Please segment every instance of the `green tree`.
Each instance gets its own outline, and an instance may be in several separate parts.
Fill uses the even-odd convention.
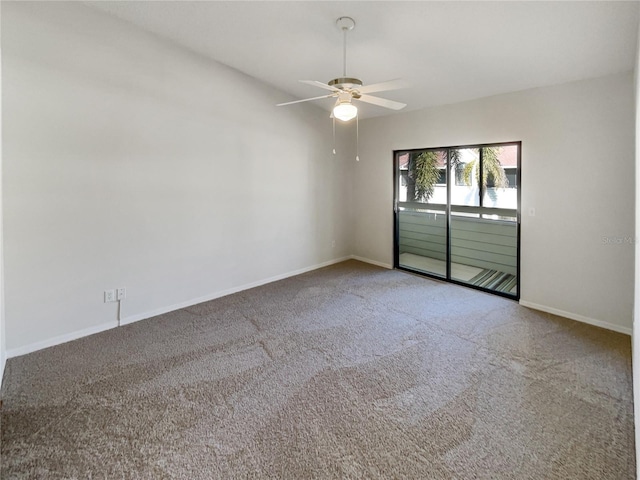
[[[433,196],[436,184],[440,177],[440,167],[443,161],[439,162],[440,158],[447,151],[425,151],[410,153],[408,168],[407,185],[407,197],[409,201],[426,202]],[[486,147],[482,149],[483,163],[483,170],[482,186],[485,192],[490,178],[494,187],[506,188],[509,184],[499,159],[500,147]],[[480,184],[478,163],[478,159],[462,164],[461,151],[457,149],[450,149],[449,166],[454,171],[464,164],[462,173],[463,179],[467,185],[471,185],[471,180],[474,170],[477,183]],[[476,148],[476,153],[480,152]]]
[[[494,186],[501,188],[506,188],[510,185],[499,159],[500,147],[486,147],[482,149],[483,157],[483,163],[482,188],[486,191],[489,177],[491,178]],[[464,165],[463,176],[464,180],[467,185],[471,185],[471,177],[472,173],[475,169],[475,177],[478,184],[480,184],[479,175],[480,175],[479,168],[475,168],[478,161],[474,160]]]
[[[458,149],[452,149],[450,150],[449,151],[449,156],[450,166],[454,168],[454,170],[462,163],[460,150]]]
[[[434,195],[434,188],[440,176],[440,170],[438,167],[438,152],[432,151],[416,152],[410,154],[408,169],[408,187],[407,196],[410,201],[422,201],[426,202]]]

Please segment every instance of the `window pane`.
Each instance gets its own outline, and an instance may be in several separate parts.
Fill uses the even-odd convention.
[[[505,146],[499,146],[483,148],[483,176],[485,179],[485,189],[483,197],[483,206],[487,207],[517,209],[517,152],[518,150],[516,145],[507,145]]]
[[[440,204],[446,204],[447,198],[446,184],[447,180],[446,163],[446,150],[420,150],[422,151],[399,152],[397,157],[399,173],[398,178],[398,201],[405,202]]]
[[[397,154],[397,164],[398,172],[397,179],[398,183],[397,188],[397,200],[400,202],[407,202],[407,195],[408,187],[410,180],[408,177],[408,170],[409,152],[401,152]]]
[[[479,206],[479,191],[478,186],[479,164],[479,149],[475,148],[468,148],[464,149],[450,149],[451,158],[450,160],[452,176],[455,176],[455,181],[451,186],[451,204],[465,206]]]

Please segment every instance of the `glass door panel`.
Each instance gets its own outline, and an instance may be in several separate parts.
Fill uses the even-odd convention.
[[[519,143],[407,151],[395,153],[395,175],[396,225],[395,262],[396,266],[508,296],[519,298],[518,282],[519,240]]]
[[[400,207],[398,214],[399,231],[398,248],[398,262],[399,266],[446,278],[447,236],[446,210],[420,209],[406,207]]]
[[[451,279],[478,287],[513,295],[517,295],[517,267],[518,229],[515,221],[485,219],[483,214],[473,214],[452,212],[451,217],[450,239],[451,243]]]
[[[396,187],[397,253],[397,264],[401,267],[446,278],[447,238],[447,151],[439,149],[402,152],[396,155]]]

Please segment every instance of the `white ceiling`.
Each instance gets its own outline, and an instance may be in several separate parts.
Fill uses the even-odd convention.
[[[342,34],[335,24],[336,18],[347,15],[355,19],[357,27],[348,34],[347,74],[362,79],[365,85],[401,77],[410,82],[411,88],[377,95],[409,104],[405,111],[632,70],[634,66],[640,3],[603,1],[575,2],[434,2],[364,1],[360,2],[184,1],[85,2],[232,67],[290,94],[292,99],[318,96],[328,92],[297,82],[301,79],[326,81],[342,75]],[[361,118],[393,113],[380,107],[367,105],[361,111]],[[311,102],[328,111],[334,103],[330,98]]]

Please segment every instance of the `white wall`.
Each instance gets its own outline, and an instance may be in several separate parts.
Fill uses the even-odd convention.
[[[4,304],[4,278],[3,233],[3,222],[2,179],[2,153],[3,149],[2,136],[2,55],[2,30],[1,26],[2,22],[1,8],[0,11],[0,386],[1,388],[6,361],[6,340],[5,327]]]
[[[638,187],[640,183],[640,24],[638,34],[638,44],[636,53],[635,84],[635,181],[636,188],[635,193],[635,234],[636,242],[635,253],[634,312],[633,319],[632,352],[634,407],[635,429],[636,463],[637,476],[640,480],[640,369],[639,365],[640,361],[640,245],[640,191]]]
[[[126,286],[128,295],[122,306],[125,322],[330,262],[351,253],[349,217],[343,214],[348,196],[347,158],[332,155],[331,125],[325,112],[307,104],[278,109],[274,104],[288,99],[284,94],[238,72],[184,50],[91,8],[77,3],[2,3],[4,143],[4,176],[6,328],[8,354],[12,356],[116,325],[117,303],[103,303],[103,290]]]
[[[508,94],[452,105],[366,120],[360,124],[360,162],[354,167],[354,254],[388,264],[393,263],[393,166],[392,151],[398,149],[449,146],[522,140],[522,146],[521,301],[525,304],[629,333],[631,329],[633,301],[634,215],[634,135],[633,78],[630,73]],[[536,217],[526,216],[529,207],[536,207]],[[602,237],[609,237],[613,243],[605,243]]]

